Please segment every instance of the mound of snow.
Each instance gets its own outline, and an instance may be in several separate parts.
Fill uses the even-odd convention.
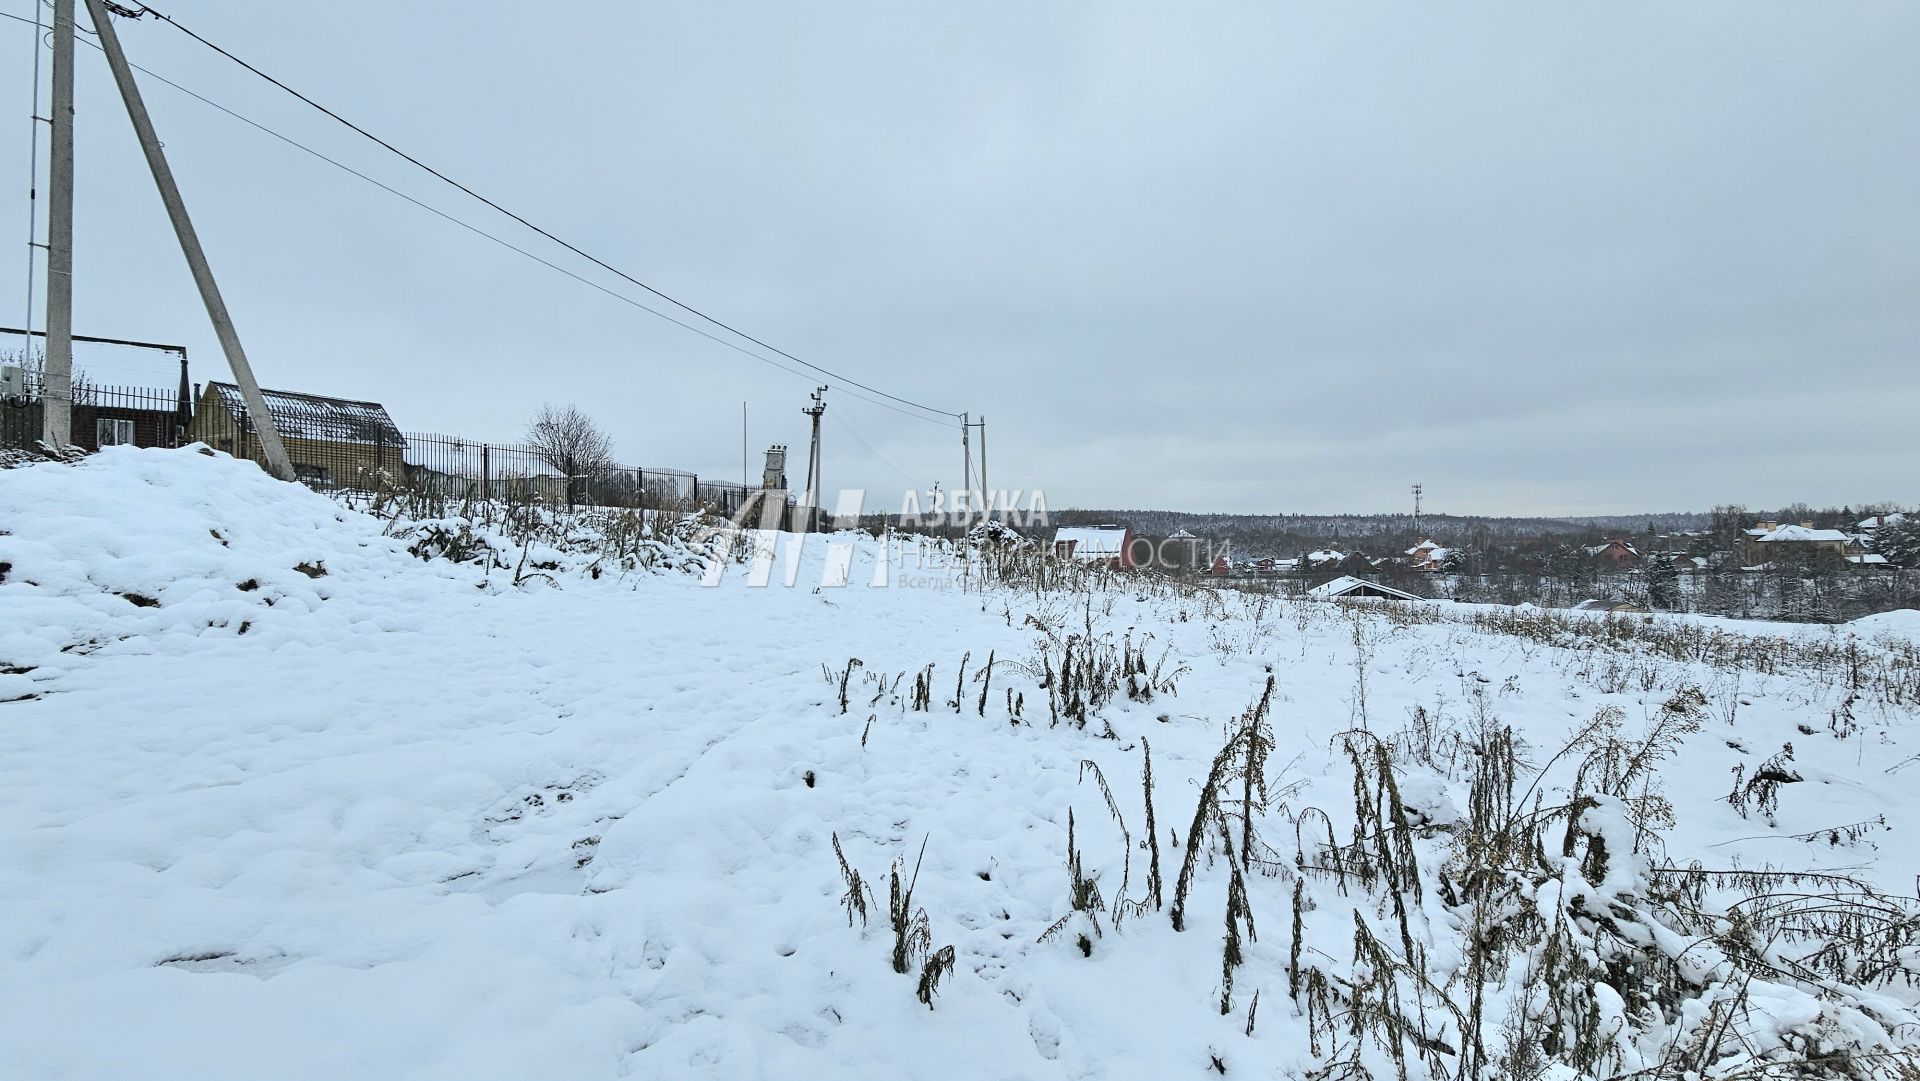
[[[27,670],[35,681],[50,680],[83,665],[82,657],[113,642],[152,653],[179,648],[179,640],[208,635],[232,636],[298,622],[304,631],[331,597],[376,583],[394,603],[379,625],[406,624],[414,590],[438,596],[445,578],[413,575],[394,597],[394,562],[407,558],[402,542],[381,535],[381,522],[345,511],[319,494],[274,480],[252,463],[195,449],[160,451],[115,447],[71,465],[44,464],[0,471],[0,612],[0,669]]]
[[[1849,629],[1866,636],[1876,636],[1885,635],[1920,642],[1920,610],[1910,609],[1901,609],[1870,615],[1851,621],[1845,625]]]

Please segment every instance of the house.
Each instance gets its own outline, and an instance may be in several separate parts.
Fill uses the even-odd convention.
[[[1571,607],[1573,611],[1619,614],[1630,614],[1645,613],[1649,610],[1644,606],[1635,602],[1587,599]]]
[[[1603,544],[1585,547],[1585,553],[1596,560],[1616,568],[1630,567],[1639,561],[1641,557],[1636,547],[1625,539],[1613,539]]]
[[[1090,564],[1103,564],[1114,569],[1130,569],[1134,568],[1133,536],[1130,530],[1116,525],[1104,525],[1092,527],[1062,527],[1057,529],[1054,541],[1054,553],[1060,557]]]
[[[384,408],[378,403],[263,389],[266,404],[300,481],[316,488],[367,487],[404,478],[408,443]],[[256,430],[238,386],[212,381],[205,386],[188,432],[189,438],[239,457],[265,462]]]
[[[1413,569],[1431,572],[1447,569],[1458,557],[1453,549],[1440,545],[1428,537],[1406,552],[1407,561]]]
[[[1338,565],[1348,559],[1348,553],[1342,550],[1339,544],[1329,544],[1326,548],[1315,550],[1306,554],[1305,559],[1309,569],[1319,569]]]
[[[191,418],[192,400],[185,385],[184,359],[182,365],[182,386],[176,391],[165,391],[152,388],[93,386],[77,389],[71,409],[71,442],[89,452],[109,446],[170,447],[179,446]]]
[[[1839,529],[1815,529],[1810,523],[1782,524],[1764,522],[1744,534],[1746,559],[1754,563],[1769,562],[1782,557],[1808,559],[1828,552],[1835,557],[1843,557],[1848,553],[1849,537]]]
[[[1865,533],[1872,534],[1882,527],[1902,524],[1906,519],[1905,513],[1894,513],[1872,516],[1857,523],[1856,528]]]
[[[193,412],[185,347],[74,334],[75,358],[70,411],[70,444],[90,453],[106,446],[172,447],[180,445]],[[37,356],[26,364],[0,367],[0,444],[26,447],[38,442],[42,435],[44,378]],[[88,373],[102,368],[127,381],[124,385],[103,385]],[[0,327],[0,335],[27,335],[25,331]]]
[[[1200,552],[1202,542],[1198,536],[1183,528],[1169,535],[1156,547],[1157,563],[1161,568],[1189,574],[1203,568]]]
[[[1355,599],[1364,598],[1415,601],[1424,599],[1412,593],[1379,583],[1348,576],[1344,576],[1309,590],[1307,595],[1319,599]]]

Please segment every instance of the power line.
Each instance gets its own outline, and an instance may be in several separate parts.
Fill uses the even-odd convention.
[[[797,377],[810,378],[805,374],[676,318],[559,265],[393,187],[140,65],[130,65],[140,72],[208,106],[414,206],[603,293],[735,351]],[[849,408],[843,419],[849,434],[884,464],[916,486],[928,481],[905,467],[859,424]],[[848,396],[913,419],[945,428],[943,423],[853,391],[842,390]],[[0,16],[31,25],[31,21],[0,11]]]
[[[874,456],[917,488],[930,483],[930,479],[912,472],[865,434],[861,426],[856,423],[847,407],[842,403],[840,411],[835,414],[836,424],[842,425],[859,443],[867,448]]]
[[[607,295],[748,357],[800,378],[812,379],[808,374],[778,362],[625,295],[414,197],[229,108],[152,70],[135,64],[136,70],[224,114],[442,219]],[[853,391],[844,391],[850,396],[923,423],[944,427],[944,423]],[[3,16],[31,25],[30,21],[1,11]],[[97,43],[86,42],[98,50]]]
[[[31,365],[31,336],[35,296],[34,282],[37,217],[38,149],[40,94],[41,42],[43,27],[40,4],[35,3],[35,17],[30,24],[34,27],[31,95],[28,212],[28,225],[26,246],[25,317],[23,325],[29,332],[26,352],[22,358],[23,363]],[[7,17],[28,24],[26,19],[8,13]]]
[[[709,323],[813,371],[903,405],[944,416],[958,418],[961,414],[924,405],[883,391],[802,359],[771,345],[656,288],[574,245],[409,154],[198,34],[162,12],[143,6],[142,14],[151,13],[194,40],[379,146],[554,243],[687,312]]]

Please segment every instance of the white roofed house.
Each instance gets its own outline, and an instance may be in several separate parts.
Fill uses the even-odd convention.
[[[1408,563],[1413,569],[1432,572],[1446,569],[1458,560],[1458,556],[1454,549],[1443,546],[1428,537],[1406,552]]]
[[[1752,562],[1769,562],[1797,557],[1803,559],[1816,558],[1824,553],[1840,559],[1847,555],[1850,541],[1848,535],[1840,530],[1815,528],[1808,524],[1782,524],[1762,523],[1762,527],[1746,531],[1746,558]]]
[[[1307,595],[1317,599],[1373,599],[1415,601],[1424,599],[1413,593],[1380,583],[1349,576],[1343,576],[1309,590]]]
[[[1307,553],[1304,558],[1309,569],[1320,569],[1337,566],[1346,561],[1350,556],[1336,543]]]
[[[1059,557],[1091,564],[1103,564],[1115,569],[1132,569],[1135,565],[1131,530],[1113,524],[1089,527],[1061,527],[1055,531],[1054,552]]]

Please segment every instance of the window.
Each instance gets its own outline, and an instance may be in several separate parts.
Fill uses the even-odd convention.
[[[333,488],[334,482],[330,470],[323,466],[308,464],[294,463],[293,467],[296,475],[296,479],[309,487],[326,488]]]
[[[96,445],[102,447],[124,445],[132,445],[135,440],[135,428],[133,419],[117,418],[99,418],[96,422]]]

